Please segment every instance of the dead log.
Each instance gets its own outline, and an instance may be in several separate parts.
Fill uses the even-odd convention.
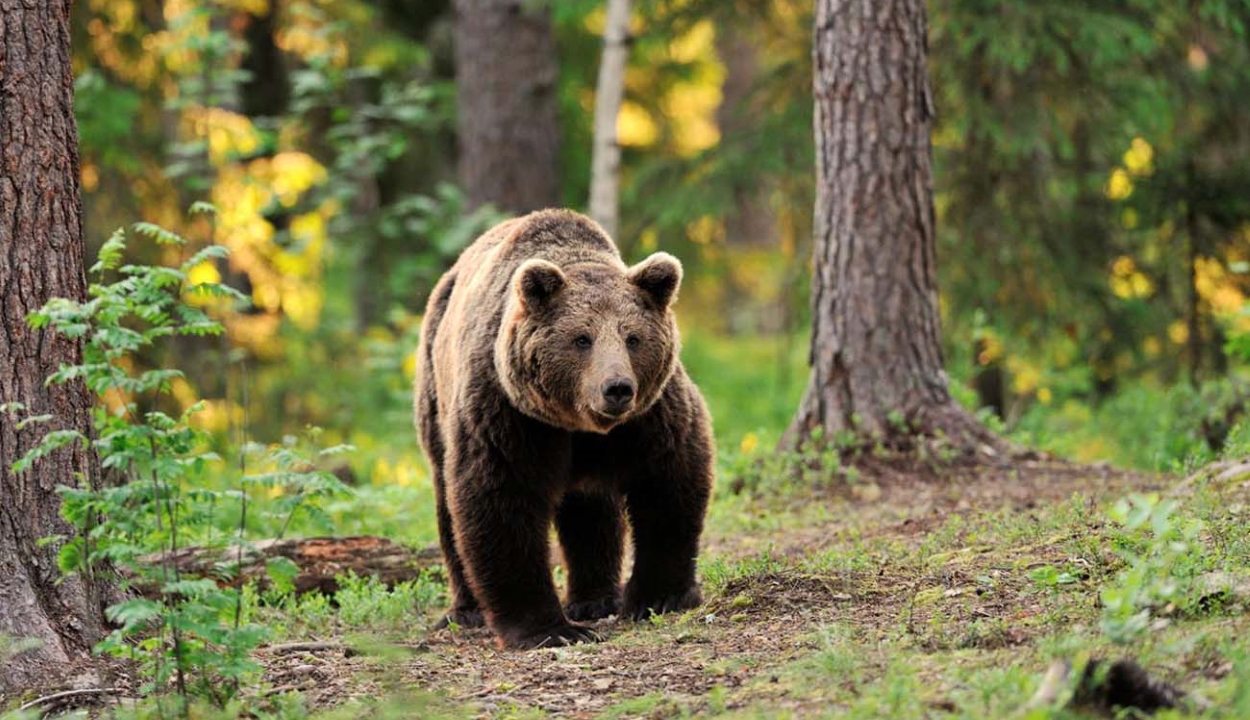
[[[293,580],[295,593],[319,592],[330,595],[338,590],[337,577],[351,573],[363,577],[374,577],[388,586],[415,579],[423,570],[442,562],[439,550],[434,547],[413,550],[388,539],[374,536],[252,540],[240,546],[212,547],[194,546],[143,557],[142,562],[153,567],[165,566],[177,569],[182,578],[212,578],[225,587],[253,581],[262,591],[274,585],[266,568],[273,559],[283,558],[290,561],[299,569]],[[132,577],[135,589],[147,598],[159,597],[161,584],[145,578]]]

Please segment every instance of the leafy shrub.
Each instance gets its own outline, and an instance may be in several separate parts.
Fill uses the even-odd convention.
[[[209,449],[209,437],[190,423],[202,402],[175,413],[160,409],[173,406],[172,387],[183,375],[176,369],[141,369],[141,353],[172,337],[217,335],[224,331],[196,299],[243,303],[244,296],[218,283],[191,283],[188,272],[199,264],[224,259],[225,248],[209,244],[175,267],[123,264],[127,235],[120,229],[102,246],[86,302],[55,298],[29,317],[29,324],[84,341],[81,362],[63,365],[47,382],[82,382],[103,399],[93,412],[94,440],[74,431],[52,431],[14,466],[20,470],[56,449],[72,443],[92,444],[107,478],[66,478],[60,489],[63,515],[78,532],[73,538],[60,538],[59,565],[63,573],[108,573],[125,570],[114,578],[125,590],[132,586],[157,588],[158,600],[136,595],[106,608],[106,616],[118,628],[97,646],[97,651],[135,661],[144,679],[143,692],[161,694],[173,687],[182,700],[194,695],[226,708],[258,669],[249,657],[267,633],[247,619],[244,592],[217,582],[234,577],[238,566],[222,567],[219,578],[186,578],[171,562],[148,559],[148,553],[179,550],[191,537],[221,544],[244,539],[250,488],[260,488],[276,498],[260,511],[278,516],[284,528],[298,511],[313,512],[313,500],[346,490],[333,475],[320,471],[294,441],[269,449],[261,458],[262,472],[242,475],[235,490],[210,490],[194,482],[209,470],[220,471],[221,459]],[[163,246],[180,248],[188,243],[182,237],[154,225],[140,223],[134,229]],[[238,532],[222,533],[216,524],[222,508],[238,508],[229,524]],[[192,212],[210,214],[215,210],[201,203]],[[42,423],[51,418],[30,417],[24,423]],[[321,453],[339,454],[348,448],[334,447]]]

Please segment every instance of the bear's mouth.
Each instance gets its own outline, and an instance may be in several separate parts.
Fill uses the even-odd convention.
[[[630,408],[623,409],[619,412],[615,413],[609,412],[593,407],[589,408],[592,421],[598,426],[603,428],[608,429],[622,422],[627,418]]]

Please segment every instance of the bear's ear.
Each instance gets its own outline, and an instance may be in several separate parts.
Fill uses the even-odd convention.
[[[628,279],[635,285],[647,293],[660,308],[667,308],[674,300],[683,276],[682,264],[673,256],[664,252],[656,252],[628,270]]]
[[[559,267],[552,263],[541,259],[531,259],[526,261],[519,267],[514,276],[514,286],[526,309],[530,311],[537,311],[544,307],[566,285],[566,279]]]

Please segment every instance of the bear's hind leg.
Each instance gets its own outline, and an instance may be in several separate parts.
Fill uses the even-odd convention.
[[[565,610],[569,618],[576,621],[595,620],[619,613],[622,546],[622,509],[618,498],[605,494],[570,492],[564,496],[556,511],[556,525],[568,576],[568,594]]]
[[[455,546],[452,518],[447,504],[444,447],[438,428],[435,404],[431,401],[419,403],[419,412],[427,413],[420,425],[421,440],[428,458],[435,492],[437,522],[440,545],[444,560],[452,603],[450,611],[434,628],[441,629],[453,623],[462,627],[480,627],[485,624],[485,620],[466,578],[463,563]]]
[[[441,550],[444,558],[452,602],[451,610],[435,627],[442,628],[452,623],[465,627],[479,627],[485,624],[484,617],[466,579],[463,564],[455,547],[452,520],[447,504],[446,493],[446,449],[439,421],[437,389],[435,381],[433,348],[438,329],[445,314],[456,279],[454,273],[448,272],[439,282],[432,293],[427,309],[419,351],[421,363],[415,388],[415,417],[419,440],[429,464],[435,494],[437,523]]]
[[[462,627],[473,628],[485,626],[484,616],[466,578],[463,563],[455,546],[451,515],[446,502],[443,473],[441,468],[434,470],[436,491],[437,519],[440,544],[445,563],[450,594],[452,602],[451,609],[436,625],[436,629],[445,628],[452,624]]]

